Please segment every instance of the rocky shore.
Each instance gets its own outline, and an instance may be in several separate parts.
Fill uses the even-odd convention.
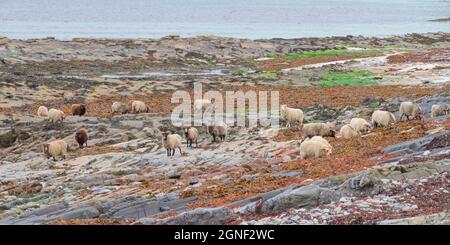
[[[450,103],[450,33],[427,33],[381,38],[356,36],[317,38],[251,40],[210,36],[186,38],[170,36],[159,39],[112,40],[106,39],[77,39],[62,41],[52,39],[14,40],[0,37],[0,224],[449,224],[450,190],[450,115],[429,118],[432,104]],[[306,123],[336,121],[339,128],[355,116],[368,119],[375,109],[392,111],[398,119],[399,103],[411,99],[421,106],[426,116],[424,121],[416,120],[397,122],[393,128],[377,128],[358,139],[329,138],[334,150],[332,156],[300,161],[297,143],[300,139],[298,128],[230,127],[227,141],[215,144],[203,127],[199,127],[200,137],[199,148],[187,148],[183,138],[182,154],[168,158],[161,142],[161,132],[168,129],[183,135],[182,129],[171,125],[170,113],[176,105],[169,102],[175,90],[192,91],[194,81],[202,81],[204,90],[280,91],[280,103],[303,109]],[[86,103],[88,113],[82,117],[68,115],[61,125],[56,125],[36,116],[36,109],[42,105],[63,110],[67,115],[72,103]],[[143,100],[150,107],[150,113],[112,115],[110,109],[113,101],[126,102],[133,99]],[[41,144],[56,139],[64,139],[69,145],[67,160],[54,161],[43,156]],[[73,136],[81,126],[89,129],[89,147],[80,150]]]

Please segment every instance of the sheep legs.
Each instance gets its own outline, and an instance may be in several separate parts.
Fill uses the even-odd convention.
[[[181,156],[182,154],[181,147],[178,147],[180,154]],[[175,153],[175,150],[174,151]]]

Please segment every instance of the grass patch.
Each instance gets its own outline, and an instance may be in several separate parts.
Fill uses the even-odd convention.
[[[348,72],[328,72],[320,75],[321,80],[319,82],[319,86],[325,87],[336,86],[357,86],[372,85],[377,83],[377,79],[376,79],[374,74],[364,70],[355,70]]]
[[[358,50],[354,51],[338,50],[321,50],[317,51],[307,51],[300,53],[286,54],[284,57],[287,59],[311,58],[319,57],[340,56],[345,56],[366,55],[378,55],[382,54],[382,51],[378,50]]]

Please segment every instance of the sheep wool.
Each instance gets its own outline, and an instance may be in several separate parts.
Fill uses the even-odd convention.
[[[180,156],[181,154],[181,141],[182,139],[180,135],[176,134],[170,134],[167,132],[166,131],[163,135],[162,139],[162,143],[165,148],[166,148],[167,152],[167,156],[173,156],[175,153],[175,149],[179,148]]]
[[[144,102],[140,101],[133,101],[131,107],[132,114],[133,113],[144,113],[149,112],[149,108]]]
[[[86,112],[86,106],[83,104],[72,104],[71,109],[72,115],[74,116],[78,115],[79,116],[83,116]]]
[[[370,127],[370,125],[365,119],[361,118],[352,118],[350,122],[350,126],[358,132],[363,133],[368,132]]]
[[[448,105],[446,104],[434,104],[436,105],[432,105],[431,110],[430,116],[433,118],[439,116],[445,115],[450,113],[450,109]]]
[[[46,157],[48,158],[53,157],[53,160],[56,161],[56,157],[61,155],[64,160],[67,153],[68,147],[67,143],[63,140],[56,140],[49,143],[43,145],[43,151]]]
[[[194,101],[194,113],[197,113],[209,108],[212,106],[212,101],[211,101],[207,99],[198,99]]]
[[[359,132],[349,125],[344,125],[340,130],[340,134],[343,138],[347,139],[355,137],[358,137],[360,135]]]
[[[334,122],[332,123],[311,123],[303,125],[302,130],[302,135],[304,138],[309,137],[317,136],[328,137],[335,137],[336,132],[335,129],[335,124]]]
[[[300,109],[286,107],[288,106],[284,104],[285,105],[281,105],[280,110],[281,114],[281,118],[286,121],[286,126],[290,128],[291,122],[298,122],[300,126],[301,124],[302,126],[304,116],[303,111]]]
[[[223,123],[215,123],[214,125],[208,126],[207,127],[207,133],[211,134],[213,137],[213,142],[216,142],[216,137],[220,137],[218,138],[222,141],[224,141],[228,131],[227,126]]]
[[[79,145],[80,148],[82,149],[84,145],[85,144],[87,148],[88,134],[88,133],[86,129],[84,128],[82,128],[78,130],[75,135],[75,139]]]
[[[112,114],[118,113],[123,114],[124,114],[128,113],[128,106],[126,104],[119,102],[114,102],[111,107],[111,110]]]
[[[379,126],[388,127],[390,124],[395,123],[396,120],[394,115],[387,111],[378,110],[374,111],[371,118],[373,126],[375,127]]]
[[[192,147],[193,142],[195,141],[196,145],[197,148],[198,146],[198,135],[199,135],[198,131],[195,127],[191,127],[189,128],[185,128],[184,131],[187,142],[187,147]]]
[[[332,153],[332,147],[328,145],[323,142],[316,140],[307,140],[303,142],[302,142],[300,146],[300,159],[303,160],[310,158],[317,158],[321,156],[327,155],[331,155]]]
[[[48,117],[49,121],[53,123],[59,122],[63,123],[61,122],[63,121],[65,116],[64,117],[64,112],[63,112],[60,110],[54,109],[50,109],[48,113]]]
[[[40,117],[48,117],[48,111],[47,107],[44,106],[40,106],[37,111],[37,116]]]
[[[400,116],[399,120],[401,121],[404,116],[405,116],[408,121],[410,116],[413,120],[414,119],[422,118],[422,111],[419,105],[415,103],[408,101],[404,102],[403,101],[400,105],[399,112],[400,110]]]

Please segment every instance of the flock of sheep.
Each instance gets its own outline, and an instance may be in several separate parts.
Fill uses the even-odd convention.
[[[301,135],[303,140],[300,143],[300,159],[315,158],[326,155],[330,155],[332,152],[332,147],[324,137],[336,137],[336,122],[318,123],[313,123],[303,124],[303,110],[295,108],[290,108],[286,105],[282,105],[280,108],[281,114],[281,119],[285,120],[288,127],[293,123],[298,123],[301,127]],[[391,112],[380,110],[375,110],[372,114],[371,119],[371,123],[362,118],[352,118],[349,123],[341,127],[339,133],[341,137],[347,139],[361,136],[361,134],[368,132],[370,128],[377,127],[388,127],[396,122],[396,118]],[[419,105],[413,102],[407,101],[401,103],[399,108],[400,122],[405,116],[407,120],[412,119],[423,119],[424,115],[422,110]],[[434,117],[447,114],[450,112],[448,105],[444,104],[432,105],[431,113],[431,117]]]
[[[286,122],[286,126],[290,127],[292,123],[297,123],[301,128],[301,135],[303,140],[300,141],[300,159],[315,158],[332,153],[332,147],[324,137],[336,137],[336,122],[318,123],[311,123],[303,124],[304,115],[302,109],[291,108],[283,104],[280,108],[281,119]],[[388,127],[397,121],[395,117],[391,112],[380,110],[375,110],[371,117],[371,124],[362,118],[352,118],[349,123],[341,127],[339,133],[341,137],[346,139],[359,136],[364,133],[368,132],[371,127]],[[143,101],[129,101],[128,105],[120,102],[114,102],[111,107],[112,114],[138,113],[146,113],[150,111],[148,107]],[[43,152],[47,158],[52,157],[55,161],[57,156],[61,156],[65,159],[68,149],[68,144],[63,140],[56,140],[43,145]],[[178,148],[181,156],[182,136],[167,131],[162,133],[162,145],[167,149],[167,156],[173,156]],[[400,121],[405,116],[407,120],[412,119],[423,119],[423,113],[419,105],[413,102],[406,101],[400,104]],[[220,141],[224,141],[228,132],[227,125],[222,122],[216,122],[206,126],[206,132],[210,134],[213,138],[214,143],[217,137]],[[47,117],[50,122],[55,123],[62,123],[65,117],[64,112],[60,110],[54,109],[48,110],[45,106],[40,106],[37,111],[37,115],[41,117]],[[194,127],[184,128],[187,147],[191,147],[194,142],[198,148],[199,131]],[[75,134],[75,139],[81,149],[87,144],[88,138],[88,132],[85,128],[81,128]],[[448,105],[444,104],[432,105],[431,117],[447,114],[450,112]],[[210,108],[214,101],[202,99],[194,101],[194,110],[197,112]],[[86,106],[83,104],[73,104],[71,107],[71,115],[83,116],[86,112]]]
[[[111,107],[111,113],[114,114],[139,113],[148,113],[150,110],[148,106],[142,101],[133,100],[128,103],[128,105],[120,102],[114,102]],[[51,142],[43,144],[43,149],[44,155],[48,158],[53,158],[56,162],[56,157],[61,156],[64,160],[68,150],[68,144],[63,140],[55,140]],[[169,132],[162,132],[162,144],[167,150],[167,156],[173,156],[178,148],[181,154],[182,137],[177,134],[172,134]],[[54,123],[62,123],[65,118],[65,115],[63,111],[56,109],[49,109],[44,106],[40,106],[37,111],[37,116],[48,118],[49,122]],[[213,142],[216,142],[217,137],[220,141],[224,141],[228,131],[227,127],[224,123],[216,122],[206,127],[206,131],[213,137]],[[194,142],[198,148],[199,131],[194,127],[184,129],[187,147],[191,147]],[[75,139],[81,149],[85,144],[87,147],[88,135],[88,131],[84,128],[80,128],[75,134]],[[74,116],[83,116],[87,111],[86,105],[82,104],[73,104],[71,107],[71,114]],[[209,108],[215,100],[199,100],[194,103],[195,112],[201,110]]]

